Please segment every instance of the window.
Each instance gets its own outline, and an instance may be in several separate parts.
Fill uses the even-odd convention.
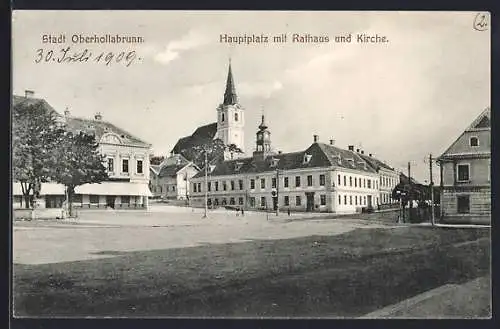
[[[266,201],[265,197],[261,197],[261,207],[265,207],[266,205]]]
[[[223,206],[227,205],[227,201],[224,197],[221,202],[221,203]]]
[[[467,195],[461,195],[457,196],[457,212],[460,214],[465,214],[469,213],[470,209],[470,203],[469,196]]]
[[[108,158],[108,170],[109,172],[113,172],[114,170],[114,159],[112,158]]]
[[[325,175],[321,174],[319,177],[320,182],[320,186],[325,186]]]
[[[98,204],[99,202],[99,196],[97,195],[90,195],[89,197],[91,205],[92,204]]]
[[[312,186],[313,184],[313,179],[312,175],[308,175],[307,178],[307,184],[308,186]]]
[[[223,123],[225,121],[225,117],[224,113],[222,113],[221,120]]]
[[[343,181],[343,185],[346,186],[346,177],[344,174]]]
[[[354,204],[353,203],[352,195],[350,196],[349,197],[350,201],[350,205]]]
[[[197,192],[197,184],[195,183],[193,183],[193,191],[196,192]],[[168,188],[167,186],[167,190],[168,192]]]
[[[296,206],[300,206],[301,204],[301,197],[300,196],[296,196]]]
[[[235,201],[234,197],[231,197],[230,200],[230,205],[235,205]]]
[[[218,191],[219,187],[219,182],[216,181],[215,184],[215,191]]]
[[[238,199],[238,203],[239,205],[243,205],[244,203],[244,198],[243,197],[239,197]]]
[[[252,179],[250,181],[250,189],[255,189],[255,181],[256,180]]]
[[[128,173],[129,171],[129,160],[127,159],[123,159],[122,162],[122,172],[124,173]]]
[[[82,203],[83,199],[81,194],[73,194],[72,197],[72,202],[77,203]]]
[[[235,113],[234,117],[236,122],[237,120],[238,122],[238,113]]]
[[[273,177],[272,180],[272,188],[276,188],[277,184],[277,182],[276,178]]]
[[[356,194],[355,199],[355,205],[358,205],[358,198]]]
[[[284,204],[285,206],[289,206],[289,196],[284,196]]]
[[[475,147],[479,146],[479,141],[477,137],[471,137],[470,140],[470,146]]]
[[[352,186],[352,178],[353,177],[349,176],[349,186]]]
[[[235,188],[235,182],[233,181],[230,182],[231,186],[231,190],[234,190]]]
[[[324,206],[325,204],[326,206],[326,195],[320,195],[320,205]]]
[[[207,200],[207,205],[210,206],[212,205],[212,201],[209,197]]]
[[[363,187],[366,188],[366,180],[364,177],[363,182]]]
[[[367,181],[367,187],[370,188],[371,188],[371,181],[369,178]]]
[[[295,179],[295,185],[296,187],[300,187],[300,185],[301,181],[300,176],[296,176]]]
[[[255,197],[250,197],[250,207],[255,207]]]
[[[130,196],[121,196],[121,204],[130,204]]]
[[[289,187],[289,181],[288,177],[284,177],[284,187]]]
[[[357,179],[355,176],[354,181],[354,186],[357,187]]]
[[[172,186],[172,191],[175,191],[175,186],[176,185]]]
[[[340,187],[341,183],[341,177],[342,176],[338,175],[338,184]]]
[[[211,190],[211,182],[208,182],[207,189],[209,193]]]
[[[339,195],[338,198],[338,203],[340,206],[341,202],[341,195]]]
[[[243,190],[243,180],[239,180],[239,190]]]
[[[344,204],[347,205],[347,197],[348,196],[344,195]]]
[[[214,200],[214,206],[218,206],[219,204],[219,202],[217,198],[215,199]]]
[[[366,196],[363,197],[364,205],[366,205]]]
[[[227,182],[225,181],[223,181],[223,190],[226,191],[227,189]]]
[[[457,179],[459,182],[468,181],[469,181],[469,165],[467,164],[461,164],[457,165]]]
[[[261,180],[261,188],[264,189],[265,187],[265,180],[263,177]]]
[[[137,172],[138,174],[142,174],[143,172],[143,161],[141,160],[137,160]]]

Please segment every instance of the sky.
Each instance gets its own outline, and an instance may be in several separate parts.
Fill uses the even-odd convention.
[[[154,154],[166,156],[180,137],[189,135],[199,126],[216,121],[216,108],[222,102],[230,57],[238,97],[245,110],[245,148],[249,154],[255,147],[255,133],[264,112],[274,148],[286,152],[305,150],[312,142],[315,134],[326,144],[331,138],[341,148],[353,145],[407,173],[407,162],[411,163],[411,175],[424,184],[429,178],[428,155],[439,156],[490,103],[490,32],[488,28],[474,29],[477,12],[356,12],[144,11],[14,11],[12,17],[13,50],[12,77],[14,94],[23,96],[26,89],[33,90],[36,97],[43,98],[61,113],[68,108],[74,116],[92,118],[97,111],[106,119],[152,145]],[[145,42],[135,44],[89,44],[73,43],[70,38],[74,35],[116,35],[141,36]],[[51,58],[36,63],[40,48],[45,56],[51,49],[56,59],[68,45],[68,54],[90,50],[93,56],[89,62],[58,63]],[[100,52],[118,54],[135,50],[136,58],[128,67],[125,61],[109,63],[92,61]],[[221,34],[231,36],[264,35],[269,37],[268,43],[239,44],[220,42]],[[296,43],[290,39],[295,34],[328,37],[329,43]],[[357,43],[356,34],[385,36],[387,42]],[[64,44],[43,44],[42,35],[62,35],[67,36]],[[271,37],[287,33],[287,43],[273,43]],[[353,37],[350,43],[335,42],[335,35]],[[438,182],[439,168],[434,166],[434,180]]]

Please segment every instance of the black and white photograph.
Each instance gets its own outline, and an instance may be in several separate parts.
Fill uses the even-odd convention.
[[[11,172],[12,310],[13,318],[52,318],[417,319],[492,319],[491,255],[491,13],[464,11],[361,11],[55,10],[12,10]]]

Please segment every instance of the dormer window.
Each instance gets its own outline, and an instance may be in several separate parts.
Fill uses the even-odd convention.
[[[209,173],[212,173],[214,170],[216,166],[214,165],[209,165],[208,168]]]
[[[270,162],[270,166],[274,168],[278,166],[279,159],[273,158],[272,158]]]
[[[355,160],[351,158],[346,160],[348,161],[348,162],[351,167],[355,167],[354,161]]]
[[[310,162],[312,157],[312,155],[306,153],[305,155],[304,153],[303,164],[306,164]]]
[[[477,137],[471,137],[470,140],[470,145],[471,147],[475,147],[479,146],[479,141]]]
[[[243,164],[242,162],[236,162],[235,165],[235,171],[240,171],[241,168]]]

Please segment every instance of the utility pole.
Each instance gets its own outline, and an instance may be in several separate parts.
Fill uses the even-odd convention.
[[[202,218],[208,218],[207,211],[208,213],[208,159],[207,150],[205,150],[205,185],[204,190],[205,190],[204,209],[204,214]]]
[[[279,216],[279,170],[277,167],[276,172],[276,216]]]
[[[431,200],[431,225],[433,226],[435,225],[435,221],[434,202],[434,185],[433,178],[432,167],[433,163],[432,154],[430,154],[429,157],[429,164],[430,176],[430,180]]]
[[[408,182],[409,186],[408,197],[408,203],[409,203],[408,207],[409,211],[408,216],[408,222],[412,221],[411,220],[412,199],[412,195],[411,194],[412,190],[411,183],[411,165],[409,161],[408,164]]]

